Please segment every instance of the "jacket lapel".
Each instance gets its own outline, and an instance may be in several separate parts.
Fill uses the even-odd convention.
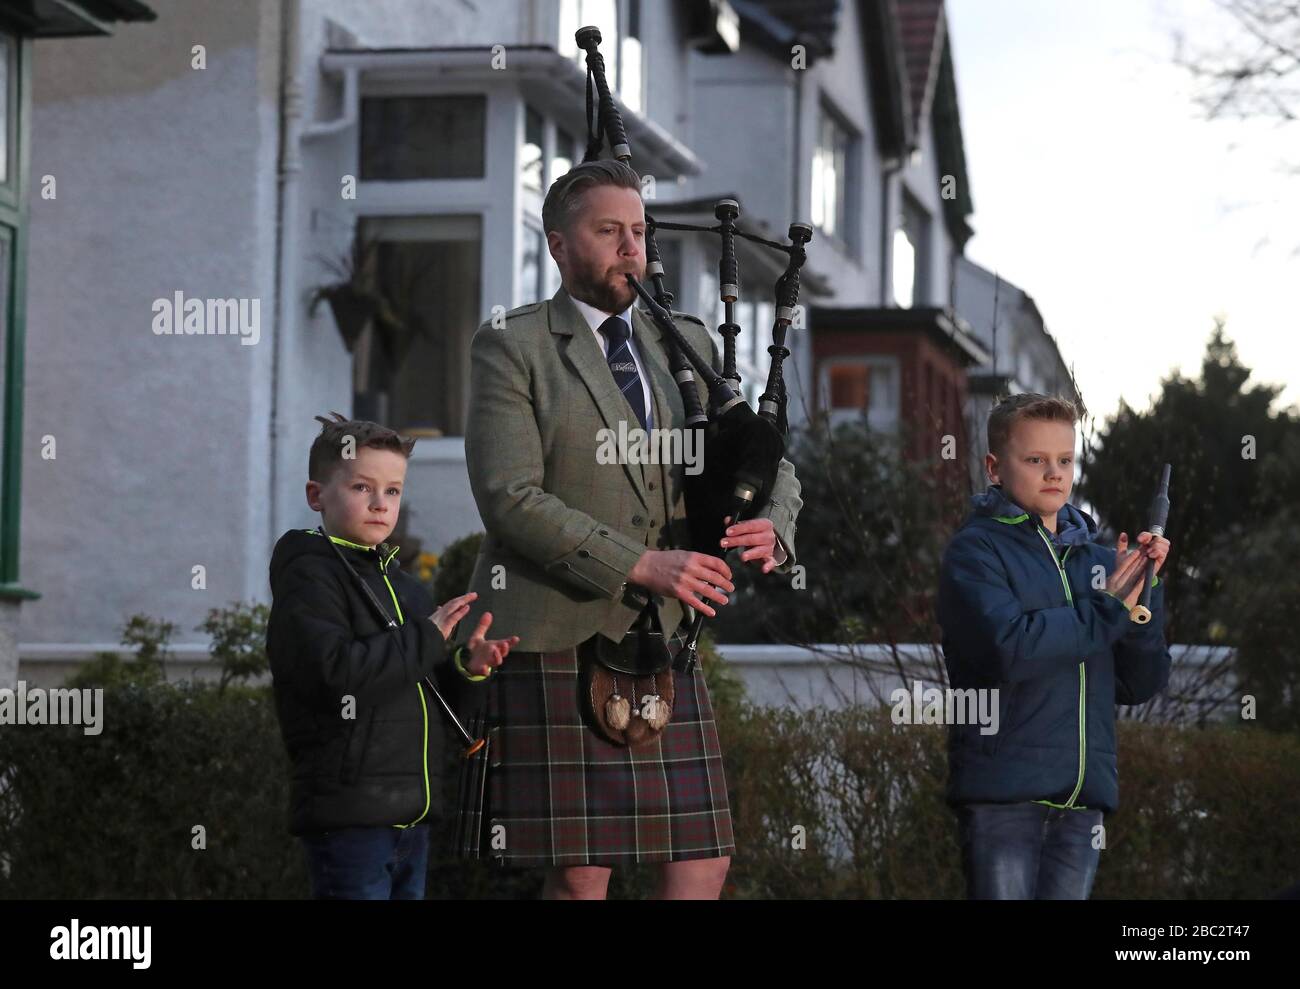
[[[560,288],[552,298],[549,317],[551,332],[568,340],[559,342],[561,353],[567,357],[584,383],[606,425],[617,437],[619,421],[628,420],[628,430],[639,427],[630,407],[619,390],[599,345],[586,320],[574,305],[564,288]],[[625,462],[623,468],[646,509],[651,505],[640,465]],[[651,386],[659,402],[656,384],[652,376]],[[637,336],[638,352],[642,354],[641,344],[642,336]],[[637,320],[633,316],[634,334]]]

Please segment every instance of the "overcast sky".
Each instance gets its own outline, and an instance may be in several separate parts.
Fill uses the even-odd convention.
[[[1226,317],[1228,333],[1257,380],[1286,385],[1281,404],[1300,403],[1300,170],[1300,129],[1300,125],[1207,121],[1192,99],[1195,83],[1173,63],[1173,32],[1181,27],[1191,44],[1211,45],[1229,23],[1209,0],[947,0],[967,164],[975,210],[966,255],[1030,293],[1076,374],[1096,424],[1124,398],[1134,408],[1147,409],[1162,380],[1173,368],[1196,377],[1216,313]]]

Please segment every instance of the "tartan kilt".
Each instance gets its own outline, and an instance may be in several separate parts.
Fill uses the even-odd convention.
[[[675,696],[671,720],[656,740],[633,748],[608,743],[585,724],[579,704],[579,663],[576,647],[550,652],[512,652],[492,677],[484,714],[476,718],[476,733],[488,728],[488,749],[464,763],[460,787],[457,835],[458,855],[468,858],[490,858],[505,866],[613,865],[711,858],[734,854],[732,823],[716,724],[701,667],[690,673],[674,671]],[[685,639],[684,628],[673,635],[669,650],[675,655]]]

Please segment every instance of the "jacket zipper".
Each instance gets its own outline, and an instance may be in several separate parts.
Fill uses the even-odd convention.
[[[1086,764],[1086,664],[1082,661],[1078,665],[1079,680],[1078,719],[1078,734],[1079,744],[1078,773],[1075,789],[1063,807],[1072,808],[1082,788]],[[1063,566],[1071,547],[1067,547],[1063,556],[1058,558],[1050,540],[1040,525],[1037,531],[1047,547],[1058,570],[1066,595],[1068,603],[1072,606],[1073,600],[1066,573]]]
[[[405,825],[395,825],[400,828],[407,828],[419,823],[427,816],[431,803],[431,797],[428,770],[428,720],[427,705],[421,685],[417,681],[416,686],[422,708],[423,730],[422,759],[424,786],[426,801],[425,807],[419,816],[413,821]],[[399,624],[404,624],[404,619],[396,594],[386,574],[385,562],[381,557],[380,564],[381,574],[390,592],[396,611],[397,619]]]

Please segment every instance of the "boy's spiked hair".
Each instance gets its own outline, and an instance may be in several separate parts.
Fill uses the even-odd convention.
[[[1021,419],[1029,419],[1061,422],[1073,426],[1087,413],[1081,400],[1077,402],[1060,396],[1052,396],[1036,393],[1021,393],[1003,398],[990,412],[987,425],[987,435],[988,451],[998,457],[1003,456],[1015,422]]]
[[[391,450],[409,458],[415,444],[415,439],[402,436],[390,428],[368,420],[350,420],[336,412],[332,412],[333,420],[322,416],[315,416],[316,420],[322,423],[322,429],[310,448],[308,471],[310,480],[325,483],[334,470],[343,460],[343,445],[347,437],[352,437],[357,449],[364,447]]]

